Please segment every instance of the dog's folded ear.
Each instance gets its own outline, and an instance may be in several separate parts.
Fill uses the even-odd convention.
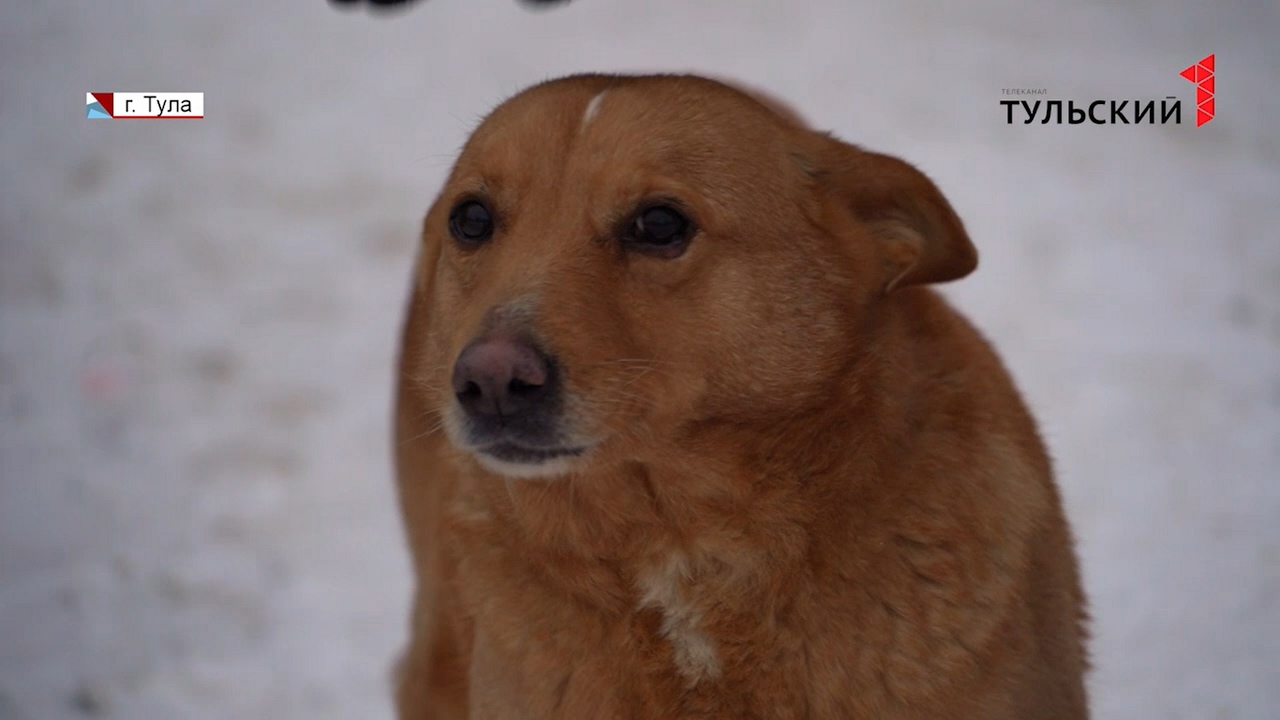
[[[965,277],[977,267],[977,252],[957,214],[935,184],[918,169],[895,157],[866,151],[822,134],[819,151],[815,155],[816,175],[829,192],[869,229],[879,245],[878,255],[885,270],[883,285],[884,292],[911,285],[946,282]]]

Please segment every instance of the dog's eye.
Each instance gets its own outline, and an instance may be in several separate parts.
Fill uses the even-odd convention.
[[[467,200],[458,204],[452,211],[449,217],[449,224],[450,232],[457,241],[466,245],[477,245],[486,241],[492,236],[494,229],[493,219],[488,209],[478,201],[472,200]]]
[[[692,235],[693,224],[682,213],[668,206],[653,206],[637,214],[630,232],[629,242],[636,250],[665,257],[675,257],[682,254]]]

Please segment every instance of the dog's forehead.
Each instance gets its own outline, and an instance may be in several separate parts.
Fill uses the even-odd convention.
[[[490,173],[545,173],[580,158],[588,165],[654,165],[677,169],[709,163],[725,166],[733,164],[767,164],[786,155],[785,140],[796,125],[769,106],[736,89],[712,80],[690,76],[579,76],[545,83],[520,93],[495,109],[478,127],[459,158],[459,165]]]

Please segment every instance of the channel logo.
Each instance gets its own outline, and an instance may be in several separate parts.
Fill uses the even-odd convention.
[[[87,92],[86,97],[86,119],[200,119],[204,117],[204,93],[183,92],[179,93],[103,92]]]
[[[1184,69],[1180,74],[1185,79],[1196,84],[1196,127],[1202,126],[1213,119],[1215,115],[1215,54],[1210,54],[1198,62]]]
[[[1002,94],[1008,96],[1030,96],[1027,100],[1003,99],[998,102],[1006,110],[1006,124],[1014,124],[1016,110],[1020,107],[1025,117],[1023,124],[1031,125],[1039,118],[1039,124],[1098,125],[1124,125],[1157,124],[1182,124],[1182,102],[1177,96],[1169,95],[1158,101],[1154,99],[1049,99],[1045,88],[1002,88]],[[1178,73],[1182,77],[1196,85],[1196,108],[1195,125],[1199,128],[1215,118],[1215,54],[1210,54]]]

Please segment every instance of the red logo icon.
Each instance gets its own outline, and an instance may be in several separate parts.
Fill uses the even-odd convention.
[[[1200,127],[1214,118],[1215,112],[1215,55],[1211,54],[1180,72],[1181,76],[1196,84],[1196,126]]]

